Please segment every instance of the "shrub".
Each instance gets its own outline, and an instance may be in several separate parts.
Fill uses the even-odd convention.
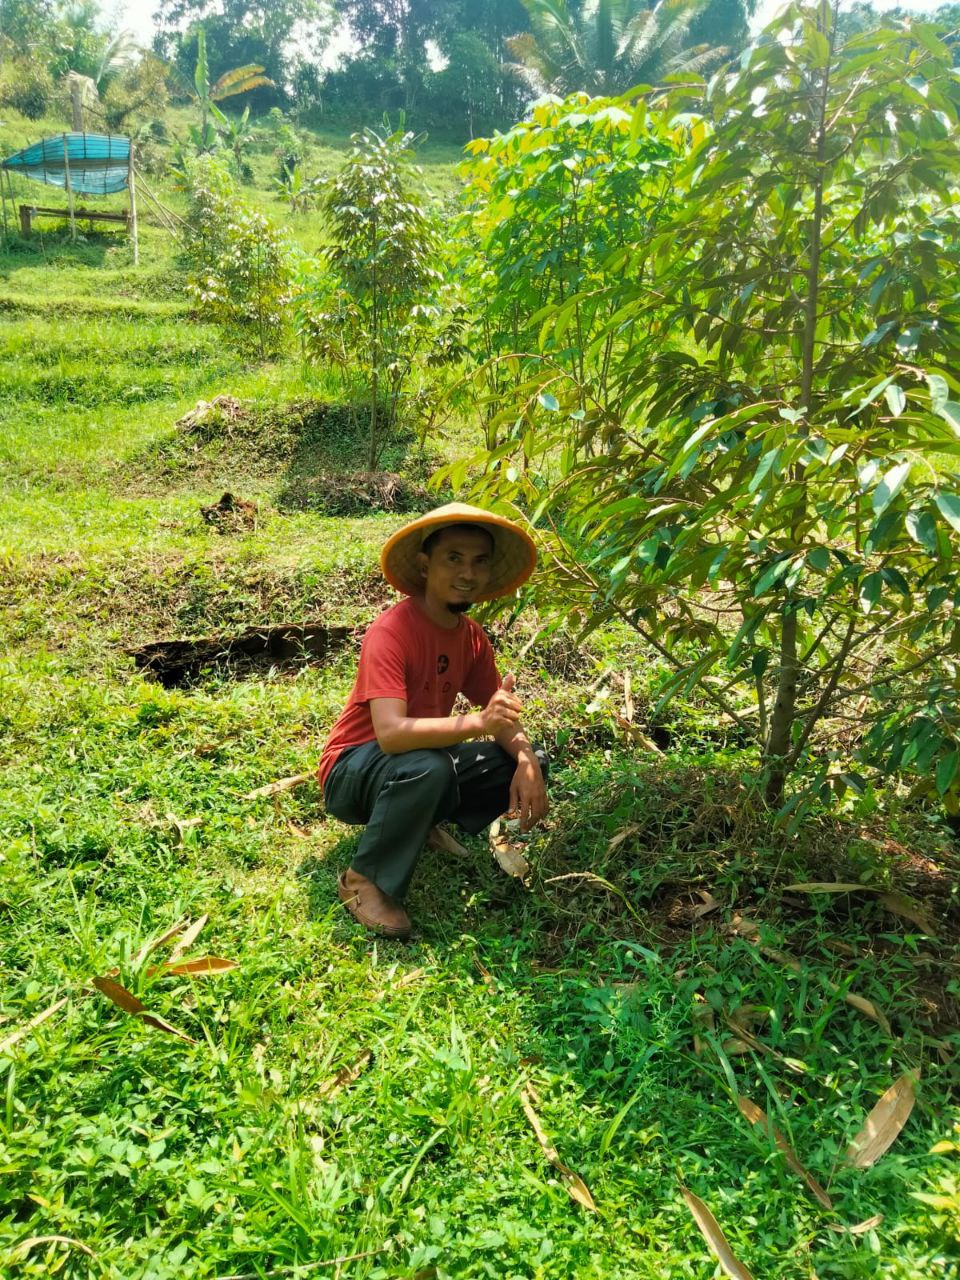
[[[168,67],[160,58],[148,53],[109,81],[101,97],[101,103],[108,129],[128,131],[131,121],[142,123],[147,119],[160,122],[168,104]]]
[[[292,249],[288,242],[265,216],[248,208],[236,196],[233,181],[223,165],[210,157],[201,157],[184,165],[191,202],[184,236],[189,267],[188,288],[203,316],[232,328],[237,327],[255,336],[261,359],[278,349],[282,343],[284,310],[292,278]]]
[[[15,59],[6,63],[0,71],[0,106],[12,107],[30,120],[38,120],[46,114],[52,102],[55,90],[54,82],[46,68],[28,59]]]
[[[376,470],[382,451],[396,430],[401,398],[408,390],[420,352],[430,351],[428,363],[441,361],[445,353],[439,241],[438,218],[411,189],[416,170],[411,162],[413,135],[398,131],[386,137],[368,129],[352,138],[352,148],[346,163],[327,186],[323,202],[333,247],[302,271],[296,323],[307,358],[332,362],[355,384],[363,385],[369,409],[368,470]]]

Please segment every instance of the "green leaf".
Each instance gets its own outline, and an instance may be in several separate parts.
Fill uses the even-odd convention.
[[[936,524],[931,514],[927,511],[914,508],[907,512],[905,519],[905,525],[908,533],[913,540],[932,554],[936,555],[938,551]]]
[[[862,398],[857,407],[850,416],[854,416],[870,405],[884,393],[894,380],[894,375],[890,375],[877,384]],[[863,345],[867,345],[865,341]]]
[[[806,558],[808,564],[813,568],[821,572],[826,572],[830,566],[830,557],[829,550],[825,547],[816,547],[807,553]]]
[[[755,586],[753,592],[754,597],[761,595],[781,580],[787,573],[791,565],[791,559],[783,558],[768,567]]]
[[[559,402],[556,396],[549,392],[541,391],[538,395],[537,399],[541,406],[546,410],[550,412],[558,412],[560,407]]]
[[[899,493],[910,471],[912,464],[909,460],[895,465],[884,475],[874,492],[872,501],[874,512],[878,515],[882,514]]]
[[[940,491],[934,495],[934,500],[942,516],[951,526],[955,531],[960,532],[960,496]]]
[[[934,413],[940,413],[942,408],[949,399],[949,387],[945,378],[938,374],[928,372],[926,379],[931,398],[931,407]]]
[[[939,795],[944,796],[948,791],[955,778],[960,761],[960,748],[955,747],[949,754],[941,758],[936,768],[936,787]]]
[[[865,614],[869,614],[878,602],[882,591],[883,580],[880,572],[874,572],[867,575],[860,584],[859,599],[861,608]]]
[[[754,493],[760,486],[767,475],[778,460],[780,451],[778,447],[766,452],[761,459],[756,471],[749,484],[749,492]]]
[[[903,411],[906,405],[906,396],[902,389],[899,385],[894,383],[887,387],[884,393],[885,398],[891,413],[894,417],[898,417]]]
[[[949,400],[946,400],[936,408],[936,412],[952,427],[957,435],[960,436],[960,404]]]
[[[751,671],[754,676],[758,678],[763,676],[769,664],[770,655],[770,651],[766,649],[761,649],[754,654],[751,660]]]

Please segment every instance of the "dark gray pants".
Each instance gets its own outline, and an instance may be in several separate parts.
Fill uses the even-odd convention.
[[[398,901],[404,897],[428,833],[439,822],[450,819],[469,834],[477,834],[508,809],[510,786],[517,764],[497,743],[479,741],[441,749],[423,749],[388,755],[373,741],[344,751],[337,759],[324,787],[325,806],[332,815],[349,824],[366,824],[351,867]],[[549,768],[546,755],[536,750],[545,779]]]

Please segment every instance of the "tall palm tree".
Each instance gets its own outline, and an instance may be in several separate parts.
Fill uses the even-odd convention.
[[[729,47],[692,43],[691,28],[709,6],[710,0],[620,0],[529,0],[521,0],[530,17],[530,31],[508,39],[507,44],[528,84],[537,92],[550,92],[564,96],[579,89],[599,96],[623,92],[635,84],[655,82],[674,71],[705,72],[731,54]]]

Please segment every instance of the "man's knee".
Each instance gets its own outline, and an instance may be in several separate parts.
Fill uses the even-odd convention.
[[[455,781],[454,765],[449,753],[443,749],[418,749],[400,754],[396,757],[397,765],[395,777],[411,780],[420,780],[434,788],[441,789],[452,785]]]
[[[535,745],[534,752],[539,763],[544,782],[548,780],[550,771],[550,761],[544,749],[540,745]]]

